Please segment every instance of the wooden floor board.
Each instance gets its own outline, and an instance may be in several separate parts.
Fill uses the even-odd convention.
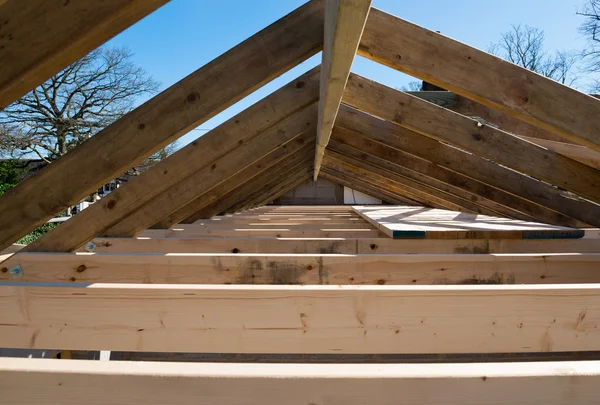
[[[476,405],[494,405],[509,402],[515,405],[588,405],[600,402],[600,392],[597,388],[600,377],[600,361],[568,362],[536,362],[472,364],[256,364],[222,363],[114,362],[34,359],[0,359],[0,390],[6,403],[17,404],[59,403],[67,405],[80,404],[85,396],[85,403],[95,405],[114,403],[129,405],[144,403],[194,405],[261,405],[266,404],[297,405],[317,403],[356,405],[368,403],[372,405],[387,405],[398,402],[399,397],[405,405],[449,405],[453,404]]]

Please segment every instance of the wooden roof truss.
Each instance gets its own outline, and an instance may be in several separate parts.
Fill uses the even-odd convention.
[[[146,102],[63,157],[0,197],[0,251],[7,249],[0,275],[0,348],[125,351],[138,360],[141,352],[218,353],[229,361],[243,355],[258,356],[261,365],[206,364],[78,362],[0,359],[0,390],[9,402],[26,402],[33,391],[52,402],[79,403],[81,391],[104,402],[136,403],[146,398],[192,403],[201,398],[216,403],[320,403],[331,397],[341,403],[390,403],[400,397],[433,403],[489,404],[518,396],[522,404],[538,404],[540,391],[549,405],[598,403],[600,310],[597,230],[576,230],[600,226],[600,101],[501,59],[371,7],[371,0],[311,0]],[[0,108],[5,107],[51,76],[167,2],[163,0],[126,0],[66,2],[0,0]],[[199,138],[16,253],[13,243],[113,178],[295,66],[322,51],[322,63]],[[273,207],[265,205],[305,181],[319,176],[398,206],[389,211],[346,207]],[[350,71],[356,54],[443,88],[447,92],[401,92]],[[433,364],[341,365],[353,354],[362,361],[424,362]],[[295,354],[313,364],[264,364],[269,355],[289,363]],[[316,364],[313,355],[327,355],[331,364]],[[481,359],[520,362],[489,366]],[[446,367],[436,353],[457,364]]]

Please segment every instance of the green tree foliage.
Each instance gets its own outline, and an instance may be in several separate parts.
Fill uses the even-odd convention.
[[[13,187],[20,181],[23,174],[24,170],[20,168],[15,160],[5,160],[0,162],[0,195],[4,194],[5,192]]]

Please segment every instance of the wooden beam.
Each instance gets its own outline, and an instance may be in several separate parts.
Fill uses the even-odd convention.
[[[297,238],[285,239],[264,238],[260,239],[206,238],[201,243],[196,239],[148,239],[126,238],[94,238],[95,252],[122,253],[235,253],[277,253],[286,254],[292,252],[309,254],[322,253],[357,254],[475,254],[502,253],[600,253],[600,245],[596,239],[544,240],[502,240],[488,239],[444,240],[427,241],[421,240],[404,240],[365,238],[354,239],[340,238],[329,238],[310,240]]]
[[[285,161],[271,167],[244,184],[237,187],[222,196],[217,200],[205,205],[195,213],[180,222],[189,224],[203,218],[210,218],[220,213],[225,211],[249,197],[254,192],[289,170],[296,167],[309,159],[312,154],[309,147],[307,150],[295,154]],[[161,227],[165,228],[173,225],[173,221],[169,218],[164,222],[160,222],[153,227]]]
[[[534,217],[522,213],[512,208],[513,206],[530,205],[530,210],[538,211],[542,208],[518,197],[469,178],[465,176],[412,155],[340,127],[335,127],[330,144],[330,149],[362,159],[367,162],[394,171],[400,166],[407,175],[412,176],[417,172],[415,179],[424,176],[431,178],[460,190],[463,190],[470,195],[469,199],[474,202],[488,207],[506,217],[530,221],[536,221]]]
[[[600,210],[598,205],[566,195],[550,185],[501,166],[481,157],[461,151],[430,138],[416,133],[389,122],[381,120],[363,112],[342,105],[339,112],[337,125],[416,156],[456,172],[547,208],[534,213],[528,210],[528,206],[513,206],[513,208],[532,216],[540,222],[565,226],[580,226],[575,219],[585,224],[600,226]]]
[[[2,5],[6,0],[0,2],[0,20],[2,24],[0,31],[0,64],[2,68],[0,75],[0,111],[66,67],[169,1],[167,0],[116,0],[93,4],[85,2],[66,2],[59,4],[42,0],[35,0],[24,2],[14,0]]]
[[[320,93],[318,119],[318,128],[315,155],[314,172],[313,181],[317,180],[323,154],[329,140],[345,87],[351,68],[369,12],[371,5],[371,0],[327,0],[325,11],[324,38],[322,57],[322,66],[320,84]]]
[[[318,73],[313,70],[269,97],[256,104],[156,165],[148,171],[82,212],[72,219],[34,242],[29,248],[40,251],[71,251],[82,245],[95,236],[109,231],[111,236],[131,236],[155,223],[200,196],[273,150],[291,141],[305,131],[315,131],[316,102],[305,106],[307,100],[315,101]],[[282,99],[288,102],[263,115],[263,109]],[[310,78],[315,78],[315,87],[311,89],[308,83]],[[304,83],[300,90],[307,90],[296,92],[295,85],[300,82]],[[277,115],[290,110],[294,112],[289,117]],[[296,101],[289,101],[296,94]],[[244,121],[247,125],[239,124]]]
[[[396,189],[389,188],[389,184],[382,184],[381,179],[375,175],[372,175],[368,178],[355,171],[345,169],[335,165],[328,166],[324,166],[323,169],[329,175],[344,180],[350,184],[356,184],[364,188],[372,189],[374,188],[388,196],[391,202],[397,204],[401,204],[404,198],[413,203],[407,205],[415,205],[425,207],[431,207],[427,202],[420,199],[416,195],[407,196],[405,191]],[[376,179],[378,180],[377,182],[373,181]]]
[[[455,211],[468,212],[473,212],[474,206],[447,194],[442,195],[431,188],[401,176],[396,175],[360,161],[328,150],[325,156],[326,165],[344,172],[348,171],[353,172],[357,175],[379,183],[382,187],[394,190],[399,194],[424,201],[427,206]]]
[[[596,351],[600,349],[597,326],[600,321],[600,297],[598,284],[469,286],[298,286],[95,284],[45,284],[25,285],[17,283],[0,285],[0,346],[7,348],[48,348],[79,350],[242,353],[460,353]]]
[[[302,154],[306,155],[306,150],[313,147],[314,133],[306,132],[300,136],[301,142],[295,142],[283,145],[283,147],[277,149],[217,186],[164,218],[152,226],[152,228],[168,228],[177,223],[183,221],[201,210],[205,207],[220,200],[221,198],[247,182],[251,182],[256,176],[281,162],[286,161],[297,154]]]
[[[501,216],[506,213],[512,213],[512,211],[503,209],[500,205],[478,198],[472,194],[461,189],[427,176],[423,174],[389,162],[370,155],[342,144],[336,141],[332,141],[330,149],[331,155],[340,157],[347,156],[356,163],[380,172],[383,177],[389,172],[392,178],[400,177],[408,180],[418,186],[420,183],[422,189],[432,191],[441,198],[448,198],[453,201],[462,206],[464,210],[488,215]]]
[[[519,135],[519,138],[538,145],[572,159],[580,162],[596,169],[600,169],[600,152],[581,145],[576,145],[571,143],[559,142],[548,140],[522,136]]]
[[[576,239],[581,238],[585,235],[585,231],[568,228],[515,220],[434,209],[424,210],[418,207],[412,207],[392,206],[384,207],[354,206],[354,210],[366,220],[386,234],[395,239],[460,239],[464,238],[475,239]]]
[[[63,210],[96,190],[103,184],[121,174],[143,159],[230,106],[261,86],[319,51],[322,47],[323,14],[324,0],[314,0],[299,8],[190,75],[117,121],[64,157],[18,185],[0,197],[0,227],[2,231],[0,238],[0,249],[4,248]],[[113,200],[107,213],[122,205],[110,198],[101,201],[98,210]],[[171,176],[167,173],[160,177],[166,184],[172,179],[179,179],[178,175]],[[144,187],[144,192],[152,193],[152,188]],[[47,189],[55,190],[48,194]]]
[[[14,255],[5,265],[11,266],[18,263],[24,273],[19,282],[182,284],[231,284],[366,285],[513,284],[547,284],[600,283],[600,254],[520,254],[472,255],[450,254],[393,255],[287,254],[182,254],[170,253],[166,254],[148,253],[144,254],[76,253],[20,253]],[[0,282],[9,282],[14,280],[6,273],[0,273]]]
[[[310,169],[308,161],[304,161],[288,172],[280,172],[278,176],[267,183],[260,189],[242,198],[242,200],[228,208],[225,212],[236,212],[245,210],[252,204],[257,204],[261,201],[267,199],[273,195],[281,195],[288,191],[292,187],[296,186],[307,180],[306,173],[311,171]]]
[[[358,54],[488,106],[494,108],[575,142],[600,150],[600,101],[592,97],[482,51],[473,48],[434,32],[375,9],[371,12],[361,40]]]
[[[483,125],[472,119],[368,79],[352,74],[349,79],[344,94],[344,102],[358,109],[377,116],[418,133],[437,139],[489,159],[518,171],[575,193],[596,202],[600,202],[600,171],[547,149],[538,146],[490,126]],[[593,102],[600,105],[600,101],[594,99]]]
[[[539,139],[563,142],[567,141],[563,137],[547,131],[500,111],[476,102],[464,97],[448,91],[424,91],[412,92],[407,93],[443,107],[467,116],[482,119],[495,125],[507,132],[517,135]]]
[[[68,405],[81,404],[82,393],[100,403],[117,403],[131,405],[142,403],[177,403],[183,405],[193,405],[205,402],[217,405],[256,405],[268,403],[292,405],[314,401],[318,398],[327,398],[327,402],[360,405],[367,397],[372,405],[383,405],[395,402],[400,397],[406,405],[424,404],[445,405],[458,403],[466,405],[491,405],[510,402],[520,405],[537,405],[543,396],[545,405],[586,405],[599,402],[600,396],[597,388],[600,378],[600,361],[483,363],[465,364],[254,364],[232,363],[136,362],[121,361],[117,362],[65,361],[50,359],[0,359],[0,388],[7,403],[33,403],[31,397],[42,398],[48,402]]]
[[[415,205],[414,201],[412,201],[407,198],[405,199],[397,198],[374,188],[370,188],[364,187],[359,184],[355,184],[341,177],[328,173],[324,171],[320,171],[320,176],[326,179],[336,183],[360,192],[369,195],[378,199],[385,203],[400,204]]]

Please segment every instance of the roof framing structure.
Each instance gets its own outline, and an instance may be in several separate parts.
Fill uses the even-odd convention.
[[[538,404],[540,390],[547,393],[547,403],[599,403],[600,360],[600,272],[600,169],[600,101],[486,53],[371,7],[371,0],[311,0],[170,87],[0,197],[0,347],[90,352],[95,350],[125,352],[129,359],[143,359],[153,351],[181,356],[191,353],[217,353],[236,364],[243,355],[259,356],[257,365],[149,363],[142,369],[136,363],[0,360],[0,389],[11,402],[27,403],[32,392],[52,403],[80,403],[81,388],[106,403],[138,403],[138,393],[181,403],[290,403],[318,403],[323,398],[352,405],[368,401],[383,405],[402,396],[417,403],[495,404],[518,396],[522,404]],[[120,0],[67,2],[0,0],[0,109],[162,5],[169,0]],[[140,161],[322,50],[323,61],[25,247],[14,245],[15,241]],[[318,176],[382,200],[380,207],[266,205]],[[438,92],[402,92],[351,72],[357,54],[446,89]],[[456,362],[447,367],[443,364],[340,365],[358,356],[373,362]],[[324,355],[334,364],[265,364],[269,359],[286,363]],[[483,362],[497,359],[514,363],[489,367]]]

